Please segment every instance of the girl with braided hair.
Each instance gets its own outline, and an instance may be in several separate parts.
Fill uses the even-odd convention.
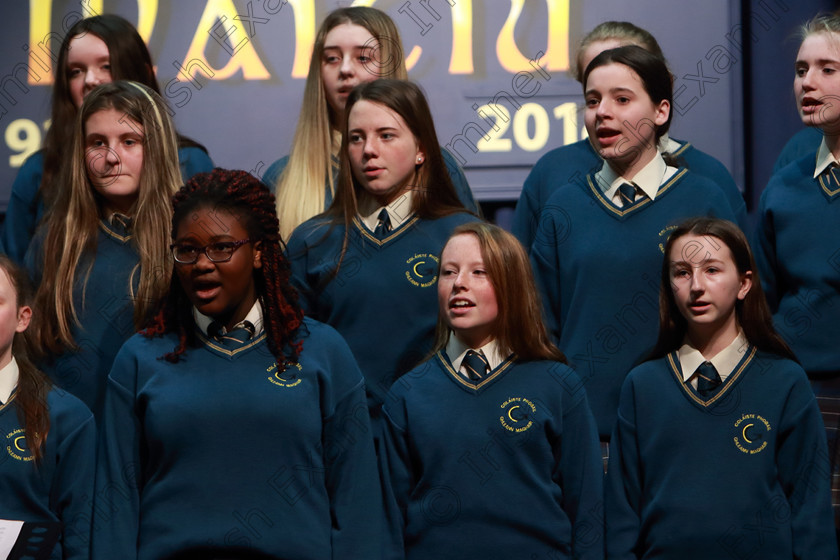
[[[98,521],[93,540],[93,558],[157,559],[179,554],[254,552],[281,558],[377,558],[381,526],[381,498],[362,376],[346,343],[331,327],[303,317],[279,236],[274,197],[260,181],[244,171],[216,170],[195,176],[173,197],[172,242],[173,271],[169,293],[150,327],[126,342],[117,357],[109,378],[98,467]]]

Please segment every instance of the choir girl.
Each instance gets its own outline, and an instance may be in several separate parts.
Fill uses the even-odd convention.
[[[564,184],[583,180],[587,174],[596,172],[603,163],[590,137],[569,145],[554,149],[542,156],[533,167],[525,182],[515,211],[512,231],[529,250],[540,228],[539,217],[549,197],[556,189]],[[584,37],[579,46],[572,74],[575,79],[582,82],[585,69],[595,56],[604,50],[627,45],[638,45],[665,60],[664,55],[656,39],[647,31],[631,23],[622,21],[608,21],[600,24]],[[744,228],[746,221],[746,206],[742,195],[728,171],[720,161],[701,151],[688,142],[675,140],[664,133],[659,140],[659,150],[695,173],[708,178],[722,188],[735,212],[739,224]]]
[[[491,224],[475,222],[456,227],[442,251],[437,290],[439,315],[433,356],[394,383],[384,405],[386,482],[396,505],[390,520],[394,546],[389,557],[415,559],[433,558],[520,558],[525,551],[530,558],[603,558],[602,517],[602,485],[603,471],[595,423],[587,403],[586,391],[558,348],[552,344],[541,318],[540,304],[526,252],[513,235]]]
[[[43,549],[51,541],[55,542],[50,558],[54,560],[88,560],[93,496],[96,430],[92,414],[84,404],[72,395],[53,386],[45,375],[37,369],[29,359],[24,335],[33,313],[30,303],[27,274],[5,255],[0,255],[0,436],[3,442],[0,452],[0,519],[25,522],[17,543],[31,534],[29,526],[36,527],[36,538],[25,541]]]
[[[341,145],[341,130],[347,97],[354,86],[381,78],[407,79],[407,74],[399,30],[389,16],[380,10],[368,7],[348,7],[335,10],[326,17],[317,34],[305,87],[302,107],[290,154],[274,162],[265,172],[262,181],[276,192],[282,238],[288,239],[295,227],[329,207],[336,194],[336,177],[339,163],[338,150]],[[462,171],[452,155],[443,149],[444,163],[460,200],[469,210],[477,212],[478,208]]]
[[[24,162],[13,184],[2,233],[2,242],[9,256],[21,264],[36,229],[46,210],[60,195],[60,191],[66,187],[66,179],[60,172],[61,166],[67,164],[61,159],[72,139],[77,113],[85,96],[98,85],[117,80],[138,81],[160,94],[149,51],[134,26],[118,15],[104,14],[81,20],[71,27],[65,35],[58,52],[53,90],[51,123],[44,142],[43,149],[35,153]],[[212,163],[204,147],[186,137],[178,135],[178,155],[183,181],[198,172],[212,169]]]
[[[695,215],[713,215],[730,219],[736,217],[723,190],[707,178],[667,163],[656,147],[671,122],[672,78],[662,58],[633,45],[604,51],[591,62],[584,72],[585,122],[590,138],[605,162],[598,172],[561,187],[551,196],[540,219],[542,232],[536,239],[531,252],[538,284],[543,291],[548,325],[585,384],[602,439],[607,441],[614,425],[619,388],[628,371],[650,352],[656,339],[656,298],[659,288],[657,277],[648,273],[661,259],[663,244],[670,229],[685,218]]]
[[[382,531],[381,494],[361,372],[345,342],[332,328],[304,317],[289,279],[289,267],[279,238],[274,196],[248,172],[217,169],[194,176],[173,198],[171,250],[175,268],[169,293],[150,327],[132,337],[122,348],[109,375],[97,477],[97,530],[94,534],[93,559],[153,559],[168,557],[239,557],[242,548],[274,558],[326,559],[379,558]]]
[[[167,226],[171,212],[169,200],[181,183],[175,130],[162,98],[150,88],[135,82],[116,81],[99,86],[87,95],[80,108],[68,153],[68,183],[48,211],[42,232],[34,239],[26,260],[31,273],[40,283],[36,295],[35,333],[44,369],[58,385],[82,399],[98,418],[110,365],[121,345],[151,318],[158,301],[167,291],[172,264],[167,249]]]
[[[840,337],[840,224],[840,126],[840,106],[835,102],[840,94],[840,17],[834,15],[812,19],[802,30],[802,41],[795,64],[794,93],[803,124],[820,129],[822,137],[808,153],[783,168],[771,178],[760,199],[755,242],[756,259],[776,328],[795,353],[811,380],[826,426],[832,460],[833,492],[835,522],[840,530],[840,360],[838,341]]]
[[[807,377],[783,339],[776,333],[745,236],[733,222],[698,217],[681,224],[667,239],[661,271],[659,335],[651,360],[631,370],[622,388],[606,483],[607,558],[613,559],[662,558],[738,558],[832,560],[838,558],[831,513],[827,451],[821,416]]]
[[[440,251],[455,226],[478,219],[460,203],[445,167],[427,101],[418,86],[408,81],[382,79],[357,86],[347,98],[336,197],[328,211],[302,224],[293,234],[287,247],[293,273],[292,280],[301,293],[302,305],[307,314],[336,328],[346,338],[365,376],[370,406],[375,414],[392,382],[420,362],[432,347],[436,317],[434,288]]]

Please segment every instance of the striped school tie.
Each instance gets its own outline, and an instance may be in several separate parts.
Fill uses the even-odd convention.
[[[385,237],[390,233],[391,229],[391,224],[387,210],[384,207],[380,212],[378,216],[378,222],[376,227],[374,231],[374,235],[379,239],[383,239]]]
[[[489,369],[489,363],[483,354],[469,349],[462,362],[461,366],[467,375],[469,380],[475,383],[481,381]]]
[[[618,189],[619,197],[622,203],[622,208],[631,207],[635,202],[637,190],[635,186],[631,184],[627,183],[622,183]]]
[[[716,391],[722,382],[720,377],[714,366],[711,362],[706,361],[699,366],[696,371],[697,377],[697,389],[699,394],[705,398],[712,396]]]
[[[255,326],[249,321],[243,321],[234,326],[230,331],[226,331],[223,325],[215,321],[210,324],[207,331],[209,336],[226,348],[234,349],[239,347],[250,341],[253,337],[255,332]]]

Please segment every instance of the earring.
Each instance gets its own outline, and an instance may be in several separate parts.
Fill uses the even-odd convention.
[[[417,159],[417,163],[419,164],[423,162],[423,156],[418,156]]]

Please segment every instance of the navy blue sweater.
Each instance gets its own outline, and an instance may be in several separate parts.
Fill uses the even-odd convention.
[[[476,386],[454,371],[445,353],[440,353],[396,381],[384,406],[386,477],[396,504],[396,513],[390,516],[395,545],[389,558],[407,558],[412,560],[443,559],[517,558],[598,559],[603,557],[601,501],[603,469],[594,421],[587,405],[586,392],[574,372],[564,364],[546,361],[522,362],[510,356]]]
[[[303,351],[297,364],[291,364],[280,374],[263,335],[233,350],[200,336],[200,347],[190,348],[176,365],[158,358],[176,347],[175,335],[149,339],[138,333],[119,352],[109,379],[97,476],[97,528],[94,534],[93,558],[104,560],[125,559],[156,560],[197,546],[246,547],[278,558],[316,560],[379,557],[382,527],[381,494],[362,377],[346,344],[332,328],[306,318]]]
[[[753,558],[765,560],[834,560],[838,557],[830,500],[830,470],[825,434],[817,404],[804,371],[796,363],[749,348],[738,366],[715,395],[706,400],[684,382],[676,353],[637,367],[628,376],[621,393],[618,421],[611,444],[606,490],[607,555],[611,560],[664,559],[704,560],[730,558]]]

